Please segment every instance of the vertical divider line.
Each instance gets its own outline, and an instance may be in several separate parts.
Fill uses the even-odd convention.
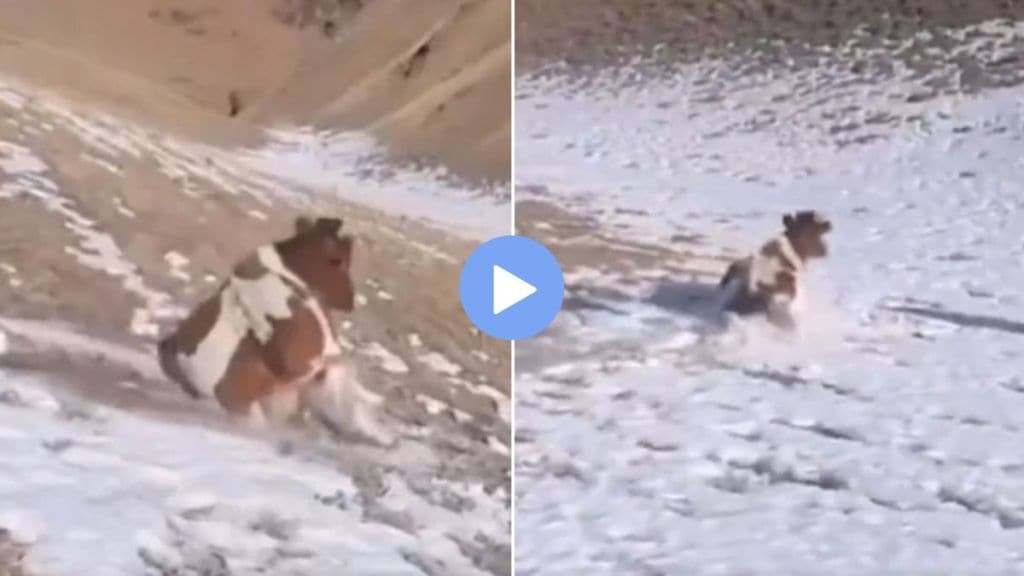
[[[512,576],[516,574],[516,444],[516,343],[513,339],[510,343],[510,375],[509,398],[510,411],[510,466],[509,473],[510,481],[509,510],[510,548],[510,568]],[[508,0],[510,4],[510,21],[509,25],[510,43],[510,71],[511,79],[509,96],[510,100],[510,234],[515,235],[516,231],[516,120],[515,110],[516,104],[516,83],[515,0]]]

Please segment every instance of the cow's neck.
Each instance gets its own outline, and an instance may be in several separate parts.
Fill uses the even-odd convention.
[[[272,273],[279,276],[297,292],[305,294],[313,292],[305,281],[287,265],[285,258],[282,257],[276,245],[271,244],[264,246],[259,249],[259,257],[264,266]]]
[[[794,236],[787,232],[782,235],[782,241],[783,250],[787,258],[791,259],[799,268],[806,264],[807,259],[806,255],[799,247],[799,243],[795,241]]]

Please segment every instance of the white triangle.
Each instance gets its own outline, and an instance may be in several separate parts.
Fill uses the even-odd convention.
[[[537,288],[501,267],[494,264],[493,269],[493,314],[497,315],[526,298],[537,292]]]

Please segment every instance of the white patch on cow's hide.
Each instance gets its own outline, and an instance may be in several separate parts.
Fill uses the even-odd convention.
[[[756,291],[758,285],[763,284],[775,287],[777,274],[784,271],[787,264],[795,268],[794,274],[798,283],[803,273],[803,268],[800,257],[796,253],[789,239],[783,235],[773,241],[781,252],[781,259],[778,255],[766,256],[760,253],[753,256],[750,266],[747,286],[749,290]],[[801,292],[798,287],[797,293]]]
[[[306,286],[285,267],[273,246],[264,246],[257,251],[259,261],[269,272],[252,281],[232,276],[218,295],[219,303],[219,314],[211,330],[198,345],[194,355],[185,355],[180,364],[186,376],[201,394],[210,396],[223,377],[238,346],[250,329],[261,342],[266,342],[271,338],[273,330],[271,320],[282,320],[293,316],[288,302],[294,291],[281,276],[294,277],[297,285]]]
[[[284,320],[290,318],[293,314],[289,301],[295,293],[285,280],[276,274],[266,274],[254,280],[232,277],[225,290],[225,294],[233,293],[239,305],[249,320],[249,324],[257,339],[262,343],[268,342],[273,334],[272,320]]]
[[[295,293],[282,279],[283,278],[299,286],[305,291],[309,291],[308,285],[284,263],[276,249],[272,245],[261,247],[258,251],[258,257],[261,264],[272,273],[270,277],[276,278],[282,286],[275,286],[274,291],[285,290],[289,296]],[[312,313],[316,319],[324,337],[324,346],[323,355],[328,357],[340,354],[340,348],[333,336],[334,332],[331,326],[327,315],[317,298],[310,296],[304,299],[304,304]],[[291,316],[290,309],[285,315],[274,315],[271,310],[270,318],[283,319]],[[262,342],[266,342],[257,331],[257,336]],[[285,296],[285,307],[287,307],[287,296]],[[267,337],[269,340],[269,331]]]
[[[341,350],[334,336],[334,331],[331,326],[329,316],[316,298],[310,296],[305,299],[304,303],[312,313],[316,319],[324,337],[324,348],[322,353],[324,357],[329,358],[335,357],[341,354]],[[269,270],[284,277],[298,285],[308,292],[310,287],[286,265],[276,250],[270,245],[260,250],[259,254],[260,262]]]
[[[299,286],[303,289],[308,291],[309,287],[301,278],[290,269],[286,265],[273,245],[265,245],[258,249],[257,256],[260,263],[268,270],[275,274],[285,278]]]
[[[317,321],[324,338],[324,347],[322,353],[324,358],[332,358],[341,355],[341,349],[336,339],[327,314],[323,309],[318,300],[311,297],[306,299],[306,305],[311,310]]]
[[[212,396],[217,383],[222,379],[235,352],[248,330],[248,321],[229,283],[222,292],[217,295],[220,304],[218,316],[212,328],[198,345],[193,355],[183,355],[179,363],[186,377],[202,395]]]

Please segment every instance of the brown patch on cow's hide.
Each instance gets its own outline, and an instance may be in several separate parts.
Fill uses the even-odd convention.
[[[176,332],[170,337],[173,341],[177,350],[182,353],[192,356],[215,324],[220,314],[220,295],[223,290],[223,285],[215,295],[202,302],[191,315],[181,322]]]
[[[790,298],[796,298],[797,284],[796,274],[791,271],[780,271],[776,273],[774,285],[771,290],[771,294],[784,294],[790,296]]]
[[[761,256],[771,259],[776,260],[785,270],[796,271],[799,263],[793,262],[783,247],[782,243],[778,238],[765,244],[760,251]]]
[[[762,283],[758,285],[758,291],[763,293],[769,299],[779,294],[784,294],[793,298],[797,297],[797,275],[789,271],[780,271],[775,273],[775,277],[771,284]]]
[[[158,358],[161,369],[170,380],[177,383],[190,395],[198,398],[201,394],[195,386],[181,370],[179,354],[193,355],[207,335],[212,329],[217,320],[220,313],[220,293],[223,287],[214,295],[203,302],[183,321],[179,325],[176,331],[163,339],[158,344]]]
[[[280,385],[279,380],[264,363],[262,356],[263,348],[250,332],[240,343],[229,363],[226,373],[214,390],[215,398],[225,410],[234,414],[246,414],[254,403],[272,394]]]
[[[314,363],[323,353],[326,337],[334,337],[329,334],[324,334],[316,316],[307,304],[294,296],[289,302],[293,317],[282,320],[272,320],[273,330],[271,338],[264,346],[265,353],[264,357],[268,368],[281,379],[287,381],[306,375]]]

